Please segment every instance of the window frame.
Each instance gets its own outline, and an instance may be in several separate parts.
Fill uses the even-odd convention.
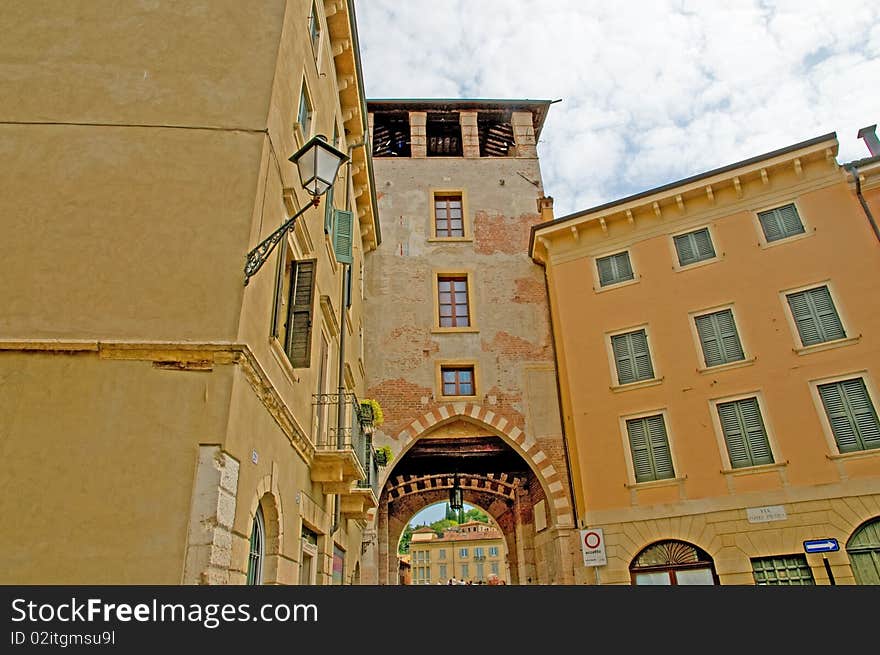
[[[322,17],[319,9],[317,0],[312,0],[307,25],[307,31],[309,36],[309,40],[315,62],[318,63],[325,32],[322,22]]]
[[[432,333],[474,333],[479,331],[475,309],[476,304],[474,294],[475,288],[473,270],[437,269],[432,272],[433,313],[434,313]],[[468,304],[468,310],[469,326],[462,326],[440,327],[439,283],[442,278],[464,278],[466,283],[466,289]]]
[[[627,486],[641,488],[677,484],[684,479],[679,470],[677,455],[673,445],[672,432],[670,425],[668,408],[664,407],[656,409],[648,410],[618,416],[619,427],[627,473]],[[632,454],[627,421],[642,419],[658,415],[662,416],[666,433],[667,446],[669,450],[673,471],[673,477],[639,482],[636,478]]]
[[[663,377],[657,365],[655,349],[648,322],[637,325],[604,333],[606,349],[611,375],[611,381],[610,390],[616,392],[656,385],[663,382]],[[619,377],[616,358],[614,354],[612,337],[637,332],[644,329],[646,337],[648,352],[653,372],[653,377],[626,383],[621,383]]]
[[[697,371],[701,373],[714,372],[738,368],[752,364],[756,361],[756,357],[752,355],[741,330],[735,303],[731,302],[724,304],[688,312],[690,330],[694,343],[697,356]],[[711,366],[707,366],[702,342],[697,325],[697,318],[725,311],[729,310],[732,316],[743,355],[742,359]]]
[[[787,243],[811,236],[816,233],[814,229],[802,209],[799,199],[791,199],[784,202],[777,202],[770,205],[759,207],[752,210],[753,221],[756,227],[759,239],[759,247],[763,249],[771,248],[782,244]],[[788,205],[794,205],[795,209],[804,228],[803,232],[785,237],[772,241],[767,240],[759,214],[769,211],[779,209]]]
[[[448,243],[463,242],[473,242],[472,228],[470,222],[468,207],[468,199],[466,190],[462,188],[433,188],[429,190],[429,206],[430,224],[428,233],[430,234],[428,242],[444,242]],[[436,199],[439,197],[450,197],[452,196],[458,196],[461,202],[462,224],[463,236],[437,236]]]
[[[266,556],[266,538],[265,519],[260,505],[258,502],[256,510],[252,519],[251,532],[249,539],[248,558],[248,566],[246,572],[246,585],[264,585],[263,568]],[[254,547],[254,537],[259,536],[258,551],[255,558]]]
[[[842,309],[836,287],[830,278],[820,281],[783,290],[779,292],[780,301],[793,338],[794,345],[792,349],[796,354],[802,355],[855,343],[861,340],[861,334],[856,334],[852,329],[846,314]],[[788,299],[790,295],[823,287],[827,288],[836,313],[846,336],[842,338],[830,340],[808,345],[804,344]]]
[[[305,75],[303,75],[297,101],[297,105],[296,120],[294,124],[294,135],[298,147],[301,147],[313,134],[316,122],[316,111],[310,88]],[[308,113],[308,130],[304,129],[301,121],[302,109],[302,105],[304,98],[311,111]]]
[[[436,391],[435,396],[441,398],[445,401],[454,400],[473,400],[479,396],[480,384],[478,363],[474,360],[437,360],[435,366],[435,387]],[[444,369],[451,369],[465,369],[470,368],[472,372],[473,395],[445,395],[442,375]]]
[[[880,456],[880,448],[863,449],[847,452],[841,452],[839,447],[818,388],[821,385],[830,384],[855,379],[860,379],[864,382],[868,397],[879,420],[880,416],[877,400],[880,396],[871,376],[870,376],[866,368],[849,373],[813,379],[809,381],[810,391],[829,450],[829,457],[833,459],[856,458],[876,456]]]
[[[640,281],[641,276],[636,265],[632,247],[618,249],[591,257],[591,264],[593,280],[594,280],[593,289],[595,293],[600,293],[634,284]],[[627,253],[630,265],[633,275],[632,279],[624,280],[602,286],[599,271],[599,260],[621,254],[622,253]]]
[[[755,586],[816,586],[816,579],[809,561],[804,553],[790,553],[792,554],[773,555],[767,556],[753,557],[749,558],[753,579]],[[756,562],[774,561],[785,558],[792,558],[802,561],[810,575],[811,585],[799,585],[759,584],[756,574],[755,567]],[[775,566],[773,570],[778,570]]]
[[[710,415],[722,461],[722,474],[736,474],[744,472],[751,472],[784,467],[787,463],[784,459],[778,445],[770,416],[767,411],[766,404],[761,389],[747,392],[715,398],[709,400]],[[773,462],[733,468],[731,461],[727,443],[717,406],[720,404],[753,398],[756,398]]]
[[[687,229],[674,232],[669,235],[669,240],[673,261],[673,271],[684,271],[714,263],[722,259],[724,253],[720,252],[717,246],[718,242],[715,229],[713,224],[706,224],[695,227],[691,227]],[[711,244],[715,254],[713,257],[703,259],[687,264],[681,264],[677,248],[675,242],[676,237],[679,237],[704,230],[708,231]]]

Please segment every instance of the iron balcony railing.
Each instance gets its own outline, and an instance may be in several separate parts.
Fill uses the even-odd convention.
[[[368,468],[373,468],[367,454],[372,455],[372,446],[361,422],[360,405],[354,393],[327,393],[313,395],[313,402],[318,413],[317,422],[318,429],[315,441],[316,450],[351,450],[364,470],[370,475]],[[342,404],[343,427],[339,425],[339,405]]]

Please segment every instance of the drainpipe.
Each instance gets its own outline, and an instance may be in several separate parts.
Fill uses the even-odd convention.
[[[859,200],[864,212],[870,223],[876,237],[879,242],[880,240],[880,230],[861,191],[861,188],[857,165],[853,163],[845,167],[853,177],[855,185],[856,194]]]

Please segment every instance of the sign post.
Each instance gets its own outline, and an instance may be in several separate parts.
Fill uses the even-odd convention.
[[[599,528],[592,528],[590,529],[580,530],[581,544],[584,562],[584,566],[591,567],[603,566],[607,564],[604,539],[603,529]]]
[[[809,540],[803,542],[804,549],[806,553],[822,553],[839,551],[839,544],[837,540],[833,538],[827,538],[823,539]],[[828,558],[823,555],[823,563],[829,578],[829,585],[836,585]]]

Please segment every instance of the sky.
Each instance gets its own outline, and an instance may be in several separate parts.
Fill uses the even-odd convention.
[[[410,521],[410,526],[428,525],[445,518],[446,505],[445,501],[426,508],[417,513]],[[464,502],[464,512],[474,508],[474,506]]]
[[[870,156],[857,130],[880,121],[880,3],[875,0],[724,0],[633,0],[627,3],[585,0],[355,0],[366,98],[517,98],[561,100],[551,106],[538,145],[545,194],[553,196],[555,216],[559,217],[831,132],[837,132],[840,163]]]

